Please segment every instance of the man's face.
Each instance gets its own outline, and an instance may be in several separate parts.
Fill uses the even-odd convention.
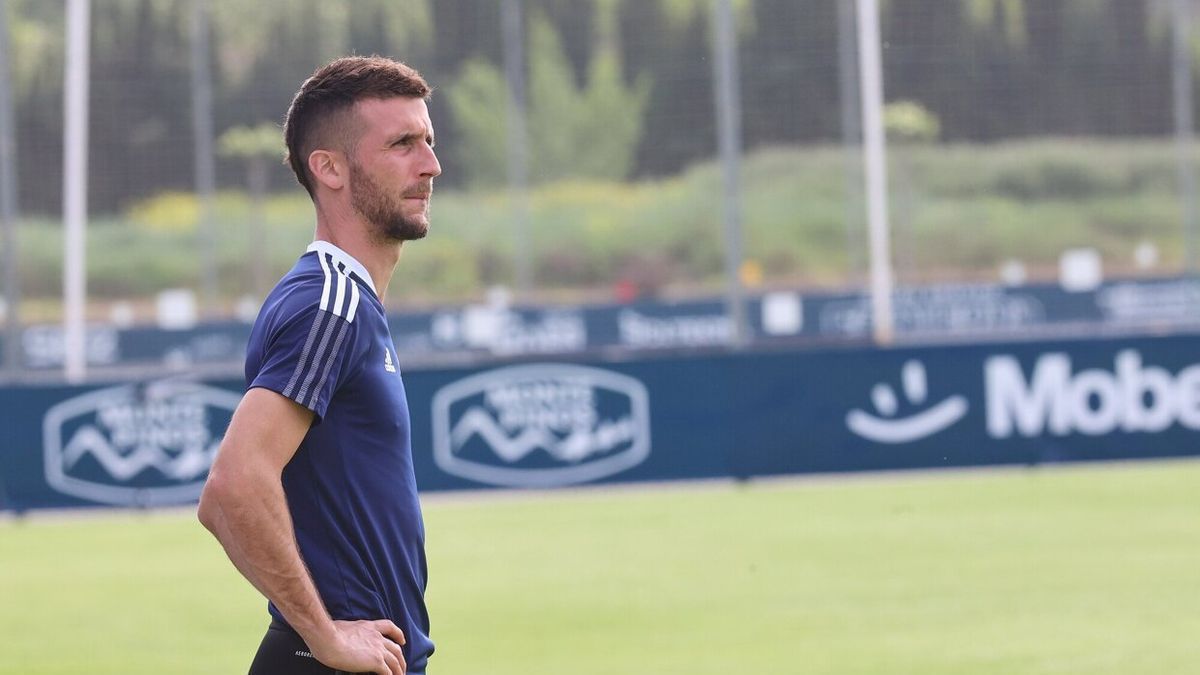
[[[422,238],[427,234],[429,226],[429,205],[433,179],[442,172],[433,150],[433,130],[425,101],[418,98],[397,97],[386,99],[364,99],[355,105],[361,130],[357,145],[349,155],[351,205],[371,227],[373,236],[383,241],[398,242]]]

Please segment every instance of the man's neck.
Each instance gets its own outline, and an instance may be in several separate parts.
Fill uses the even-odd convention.
[[[370,275],[380,302],[384,300],[392,276],[401,254],[402,242],[390,243],[375,242],[367,233],[366,226],[356,223],[347,223],[345,227],[332,227],[324,225],[319,218],[314,238],[328,242],[341,249],[358,261]]]

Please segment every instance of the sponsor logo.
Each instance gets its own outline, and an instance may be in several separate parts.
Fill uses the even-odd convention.
[[[1116,353],[1112,369],[1091,368],[1075,372],[1069,355],[1058,351],[1038,356],[1027,376],[1016,356],[996,355],[984,359],[983,378],[986,432],[991,438],[1085,435],[1096,436],[1112,433],[1157,433],[1177,424],[1187,429],[1200,430],[1200,364],[1189,365],[1174,374],[1161,367],[1145,364],[1138,350],[1128,349]],[[902,403],[890,385],[881,382],[870,391],[876,414],[853,408],[845,417],[846,427],[858,436],[878,443],[901,444],[927,438],[952,426],[965,416],[970,406],[965,395],[952,395],[936,404],[925,406],[927,395],[925,367],[918,361],[906,361],[901,370],[901,383],[907,403]],[[916,406],[921,410],[899,418],[897,411]]]
[[[64,494],[100,503],[123,506],[180,503],[197,499],[219,445],[220,437],[241,397],[238,393],[180,380],[163,381],[101,389],[61,402],[48,410],[43,421],[45,472],[48,485]]]
[[[1046,312],[1042,302],[1034,296],[992,286],[962,286],[897,291],[893,297],[894,328],[907,333],[1009,330],[1044,323]],[[868,297],[855,297],[830,301],[823,306],[818,315],[819,330],[822,334],[843,335],[861,335],[871,332],[871,303]]]
[[[1096,303],[1107,321],[1120,322],[1143,322],[1152,321],[1170,324],[1188,323],[1189,317],[1196,317],[1200,306],[1200,282],[1193,280],[1170,281],[1114,284],[1096,292]]]
[[[874,386],[871,393],[871,399],[879,416],[857,409],[851,410],[846,417],[847,428],[861,437],[880,443],[897,444],[910,442],[931,436],[953,425],[965,415],[969,407],[966,398],[960,395],[951,396],[938,403],[902,418],[896,417],[901,405],[894,391],[889,384],[881,383]],[[925,367],[920,361],[907,361],[902,367],[901,374],[902,387],[909,406],[924,406],[927,396],[927,379]]]
[[[727,345],[733,340],[734,328],[732,319],[724,314],[669,316],[658,317],[642,314],[630,309],[622,309],[618,315],[618,325],[620,340],[623,345],[641,348],[701,347]]]
[[[1069,356],[1064,353],[1048,353],[1038,358],[1027,381],[1017,360],[1011,356],[995,356],[986,360],[985,369],[988,435],[999,440],[1017,434],[1028,437],[1050,434],[1062,436],[1077,432],[1087,435],[1102,435],[1118,430],[1125,432],[1159,432],[1177,423],[1189,429],[1200,429],[1200,365],[1188,366],[1175,375],[1160,367],[1143,365],[1141,353],[1133,349],[1120,351],[1114,359],[1114,370],[1088,369],[1073,373]]]
[[[598,368],[559,364],[534,364],[496,369],[457,381],[436,392],[433,402],[434,460],[447,473],[486,484],[514,487],[549,487],[593,481],[624,471],[643,462],[650,453],[649,394],[642,383],[630,377]]]
[[[391,348],[385,347],[385,354],[384,367],[387,372],[392,373],[396,373],[396,368],[392,357],[392,353]]]
[[[511,355],[541,353],[563,353],[583,350],[587,345],[587,333],[583,315],[576,311],[517,312],[504,307],[481,305],[468,307],[459,313],[439,313],[432,318],[431,339],[433,346],[439,349],[479,349],[502,355]]]
[[[24,362],[28,367],[36,368],[61,367],[65,360],[66,344],[64,330],[59,326],[32,326],[23,331],[21,337],[24,353]],[[84,356],[88,364],[103,365],[115,363],[120,359],[120,342],[119,333],[115,328],[89,325],[85,332]]]

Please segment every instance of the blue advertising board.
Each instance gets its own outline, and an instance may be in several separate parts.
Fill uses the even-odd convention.
[[[412,360],[430,363],[451,358],[502,359],[540,355],[587,354],[615,351],[632,352],[699,351],[723,348],[731,343],[735,330],[722,300],[710,298],[675,302],[647,299],[625,304],[597,304],[567,307],[513,307],[502,303],[461,306],[434,311],[393,313],[388,320],[399,352]],[[993,284],[968,284],[899,288],[892,295],[895,333],[907,340],[979,338],[997,340],[1059,335],[1068,331],[1110,334],[1149,330],[1194,330],[1200,327],[1200,279],[1111,280],[1092,290],[1074,292],[1046,284],[1010,287]],[[746,310],[749,343],[762,347],[797,347],[844,342],[867,342],[872,335],[870,298],[862,293],[780,291],[747,295]],[[251,325],[240,321],[208,322],[184,330],[93,325],[87,331],[86,358],[94,366],[153,365],[183,370],[191,366],[240,363]],[[29,326],[22,335],[23,367],[30,369],[57,369],[64,363],[61,326]]]
[[[481,367],[410,370],[404,374],[411,412],[415,469],[422,490],[533,488],[617,482],[1059,462],[1200,455],[1200,334],[888,349],[850,348],[659,357],[617,361],[559,359]],[[158,505],[194,502],[241,390],[241,382],[165,379],[135,384],[0,389],[4,439],[0,452],[0,508]]]

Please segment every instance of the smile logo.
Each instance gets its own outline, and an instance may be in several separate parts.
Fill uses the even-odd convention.
[[[900,407],[897,395],[890,385],[881,382],[872,388],[871,400],[879,416],[857,409],[851,410],[846,417],[847,427],[854,433],[866,439],[881,443],[896,444],[905,443],[928,437],[950,427],[967,413],[968,403],[965,397],[958,395],[953,396],[906,417],[897,417]],[[927,398],[927,380],[925,368],[920,361],[908,361],[902,366],[901,375],[902,387],[909,406],[923,407]]]

